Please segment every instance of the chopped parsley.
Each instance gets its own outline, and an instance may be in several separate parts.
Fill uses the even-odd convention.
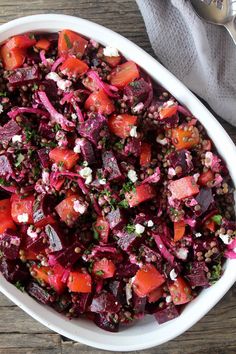
[[[15,284],[15,285],[17,288],[18,289],[23,292],[24,292],[25,288],[23,284],[19,281],[18,280]]]
[[[130,234],[134,232],[135,232],[135,225],[131,224],[127,224],[125,228],[126,231]]]
[[[7,95],[7,93],[5,92],[0,92],[0,97],[6,97]]]
[[[61,126],[59,124],[55,124],[53,128],[51,129],[56,133],[61,130]]]
[[[129,204],[127,200],[125,199],[121,201],[118,203],[118,205],[121,209],[122,208],[126,209],[129,208]]]
[[[222,267],[220,263],[216,264],[218,265],[213,265],[211,272],[211,275],[209,281],[210,279],[210,284],[213,284],[220,279],[222,272]]]
[[[123,194],[127,192],[133,191],[133,192],[135,191],[135,187],[132,181],[127,181],[129,182],[124,183],[122,187],[122,192]]]
[[[104,271],[103,270],[99,270],[94,273],[99,276],[100,276],[104,275]]]
[[[125,145],[121,142],[119,141],[115,143],[114,146],[117,150],[122,150],[124,146]]]
[[[221,225],[222,221],[222,216],[218,214],[213,216],[212,215],[212,219],[217,225]]]

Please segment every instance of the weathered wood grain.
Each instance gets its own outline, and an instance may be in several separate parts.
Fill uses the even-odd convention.
[[[134,0],[38,0],[0,0],[0,24],[22,16],[43,13],[60,13],[82,17],[96,22],[118,32],[133,41],[154,56],[149,42],[141,15]],[[0,354],[103,354],[103,351],[94,349],[81,344],[69,341],[50,331],[45,327],[34,320],[0,294]],[[217,305],[200,321],[187,332],[174,340],[157,348],[135,353],[153,354],[158,352],[158,354],[231,354],[236,353],[236,308],[235,304],[236,294],[236,284]],[[229,134],[236,144],[236,129],[228,124],[222,123]]]

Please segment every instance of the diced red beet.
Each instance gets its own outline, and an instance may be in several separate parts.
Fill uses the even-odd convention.
[[[7,79],[8,79],[9,83],[14,86],[21,85],[39,80],[40,78],[39,68],[35,65],[36,66],[31,66],[19,68],[15,69],[12,74],[9,75]]]
[[[137,234],[133,233],[123,232],[121,233],[119,233],[119,238],[117,242],[117,243],[122,250],[128,252],[130,252],[142,242],[142,237],[137,237]]]
[[[123,178],[123,176],[118,165],[117,160],[113,152],[110,150],[111,151],[107,151],[103,152],[102,157],[103,165],[104,169],[108,174],[108,180],[111,181],[115,181],[119,180]]]
[[[109,315],[110,314],[96,314],[94,318],[94,323],[100,328],[107,331],[112,332],[118,332],[119,328],[119,323],[114,321]]]
[[[116,297],[120,304],[124,305],[126,303],[126,299],[124,290],[125,284],[122,280],[114,280],[109,283],[109,288],[113,295]]]
[[[201,209],[200,211],[201,213],[202,214],[206,212],[210,206],[214,201],[214,199],[212,193],[212,189],[210,188],[201,188],[199,193],[195,198],[199,205],[200,205]]]
[[[109,223],[110,228],[111,230],[116,229],[120,229],[124,226],[125,222],[124,214],[121,209],[117,208],[118,209],[113,210],[107,214],[106,218]]]
[[[55,198],[51,195],[45,194],[40,194],[34,202],[33,209],[33,217],[34,223],[37,223],[41,221],[47,217],[47,216],[52,215],[53,210],[56,204],[56,202]]]
[[[19,255],[19,251],[21,242],[21,237],[18,231],[14,231],[10,229],[7,229],[4,233],[0,235],[0,250],[7,259],[9,259],[13,260],[17,259]]]
[[[62,227],[58,225],[54,224],[55,225],[46,225],[45,230],[46,235],[48,236],[49,244],[49,245],[51,252],[54,252],[63,250],[68,244],[67,236],[62,232]]]
[[[186,277],[191,287],[202,286],[202,287],[210,285],[209,284],[209,280],[208,282],[207,273],[208,269],[206,266],[205,262],[202,262],[196,261],[189,264],[190,266],[190,270]]]
[[[48,79],[42,81],[42,85],[44,86],[44,90],[49,98],[52,100],[56,100],[58,97],[58,88],[56,82],[52,80]]]
[[[125,145],[124,149],[124,153],[129,156],[129,155],[133,155],[137,157],[140,156],[141,150],[141,140],[136,138],[130,138],[126,145]]]
[[[27,291],[29,295],[30,295],[40,302],[44,304],[50,304],[51,302],[51,294],[44,288],[37,283],[35,282],[30,282],[27,287]]]
[[[0,259],[0,271],[5,278],[7,280],[12,283],[16,283],[17,281],[24,282],[28,279],[29,279],[29,271],[27,267],[21,262],[18,260],[10,260],[3,257],[1,258]]]
[[[144,314],[147,298],[145,297],[139,297],[134,291],[133,293],[133,308],[136,314],[141,314],[145,315]]]
[[[126,101],[130,107],[131,107],[139,103],[140,102],[144,103],[147,99],[149,95],[150,89],[150,85],[142,78],[138,79],[140,80],[136,80],[127,85],[124,89],[124,93],[126,97],[127,95],[127,101]]]
[[[53,132],[51,127],[49,126],[47,121],[43,120],[41,120],[38,131],[39,131],[40,135],[43,135],[41,136],[47,139],[54,139],[55,137],[55,133]]]
[[[139,269],[139,266],[136,264],[132,264],[134,263],[125,262],[127,263],[121,263],[117,265],[116,272],[116,278],[120,279],[127,278],[132,278],[136,274]]]
[[[96,163],[96,158],[94,152],[93,146],[92,145],[87,139],[83,138],[81,140],[80,146],[81,150],[81,154],[82,154],[84,160],[88,162],[89,165]]]
[[[113,314],[111,313],[116,313],[120,310],[121,306],[114,295],[110,293],[106,292],[102,292],[101,294],[97,295],[94,296],[91,304],[90,307],[91,312],[100,313],[100,314],[103,313],[107,314],[108,313]]]
[[[158,310],[155,314],[155,317],[158,323],[161,324],[171,320],[179,316],[179,312],[177,308],[174,304],[171,303],[166,307],[163,309]]]
[[[176,167],[181,167],[181,169],[179,168],[176,171],[178,172],[176,173],[178,177],[181,177],[189,173],[190,173],[193,168],[192,160],[188,159],[188,164],[187,162],[187,158],[190,154],[190,152],[188,150],[184,149],[183,150],[177,151],[172,152],[168,157],[168,158],[170,162],[170,167],[174,168],[175,169]]]
[[[7,144],[11,140],[13,136],[18,134],[21,130],[21,127],[13,120],[11,120],[4,125],[0,127],[0,141],[3,143]]]
[[[12,166],[10,161],[7,155],[1,155],[0,158],[0,176],[8,177],[12,176],[13,172]]]
[[[37,254],[38,254],[44,250],[49,246],[47,240],[47,235],[43,232],[42,232],[35,238],[27,237],[26,242],[23,248],[27,250],[31,251]]]
[[[37,153],[39,157],[40,161],[41,164],[43,168],[48,168],[50,166],[49,151],[47,148],[43,148],[38,150],[37,149]]]
[[[81,123],[78,129],[79,134],[83,137],[86,138],[94,144],[97,145],[98,142],[100,138],[100,134],[101,130],[105,128],[107,125],[107,119],[103,116],[101,114],[97,114],[94,118],[89,118],[83,123]]]
[[[51,255],[54,257],[55,261],[65,268],[68,268],[74,265],[81,257],[83,252],[83,248],[82,244],[77,241],[71,245],[60,251],[55,252],[50,254]],[[78,248],[82,251],[81,252],[77,252]]]

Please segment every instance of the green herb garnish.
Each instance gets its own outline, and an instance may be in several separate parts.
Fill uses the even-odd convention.
[[[125,228],[126,231],[130,234],[134,232],[135,232],[135,225],[131,224],[127,224]]]
[[[125,199],[121,201],[118,203],[118,205],[121,209],[122,208],[126,209],[129,208],[129,204],[127,200]]]
[[[104,275],[104,271],[103,270],[99,270],[94,273],[99,276],[100,276]]]
[[[213,265],[211,272],[211,275],[209,280],[211,284],[213,284],[220,279],[222,272],[222,268],[220,263],[216,265]]]
[[[23,292],[24,292],[25,288],[20,281],[17,281],[15,284],[15,285],[17,288],[18,289]]]
[[[212,219],[217,225],[221,225],[222,221],[222,216],[218,214],[213,216],[212,215]]]
[[[24,156],[23,154],[19,153],[16,160],[15,165],[15,167],[19,167],[23,161],[25,157]]]
[[[124,183],[122,187],[122,193],[130,192],[131,191],[135,191],[136,189],[132,181],[127,181],[129,182]]]
[[[65,38],[66,44],[68,49],[71,49],[73,46],[67,34],[65,32],[64,36],[64,40]]]

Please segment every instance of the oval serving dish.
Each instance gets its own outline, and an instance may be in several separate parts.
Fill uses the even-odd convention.
[[[225,264],[225,272],[219,281],[211,287],[201,292],[197,298],[187,305],[182,313],[178,318],[160,325],[156,321],[153,316],[146,316],[132,327],[127,327],[118,333],[105,332],[97,327],[90,321],[83,319],[69,320],[64,316],[57,313],[52,309],[38,303],[26,294],[21,292],[14,286],[9,283],[0,275],[0,291],[17,305],[34,318],[52,330],[73,340],[101,349],[119,351],[141,350],[165,343],[186,331],[205,315],[226,293],[236,280],[236,260],[227,260]],[[158,62],[135,44],[118,34],[104,27],[89,21],[79,18],[64,15],[45,14],[20,18],[0,26],[0,43],[14,35],[26,32],[55,32],[66,28],[92,38],[104,45],[111,45],[116,48],[127,58],[134,61],[142,68],[157,82],[175,96],[177,100],[191,111],[205,127],[210,137],[214,142],[217,149],[226,162],[234,184],[236,184],[236,171],[233,163],[236,159],[236,150],[234,144],[220,124],[198,99],[176,78]]]

